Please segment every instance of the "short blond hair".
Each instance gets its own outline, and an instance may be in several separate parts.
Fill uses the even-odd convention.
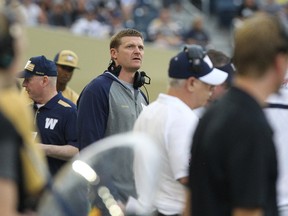
[[[121,44],[121,40],[123,37],[130,36],[140,37],[143,41],[144,40],[143,37],[142,33],[134,29],[124,29],[112,36],[110,43],[110,49],[113,48],[117,49]]]
[[[279,18],[264,13],[260,13],[246,19],[240,27],[236,29],[234,37],[234,45],[235,43],[233,58],[233,63],[237,69],[237,73],[240,75],[257,77],[261,77],[273,63],[276,56],[278,54],[281,52],[288,53],[288,38],[285,33],[284,28],[284,24],[282,25]]]

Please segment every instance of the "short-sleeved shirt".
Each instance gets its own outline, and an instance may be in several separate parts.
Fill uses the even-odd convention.
[[[63,97],[61,93],[60,92],[39,109],[36,104],[32,105],[35,112],[35,119],[37,127],[38,128],[41,142],[45,144],[64,145],[70,145],[78,148],[77,135],[76,130],[77,114],[77,110],[76,105],[69,100]],[[49,168],[52,175],[55,175],[58,170],[64,165],[65,161],[47,156]]]
[[[161,165],[161,171],[160,175],[161,181],[157,190],[156,197],[154,204],[158,211],[163,214],[168,215],[180,214],[183,212],[185,200],[185,188],[181,183],[176,180],[188,176],[189,170],[190,151],[192,136],[193,134],[199,119],[187,105],[182,101],[179,98],[165,94],[160,94],[157,99],[143,110],[134,125],[134,131],[139,131],[148,134],[155,142],[159,148]]]
[[[273,132],[266,119],[263,111],[259,104],[253,98],[243,91],[233,86],[230,91],[221,99],[210,107],[201,119],[193,137],[192,152],[192,157],[189,182],[192,194],[192,214],[199,216],[231,216],[233,208],[262,208],[265,216],[277,216],[276,197],[276,190],[277,168],[276,154],[272,136]]]

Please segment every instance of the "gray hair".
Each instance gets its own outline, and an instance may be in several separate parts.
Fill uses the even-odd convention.
[[[187,79],[181,79],[173,78],[169,78],[168,83],[169,81],[169,86],[172,87],[182,87],[184,84],[186,80]]]
[[[48,75],[48,78],[51,84],[51,86],[56,86],[57,81],[57,77],[52,76],[54,77],[51,76],[50,78]]]

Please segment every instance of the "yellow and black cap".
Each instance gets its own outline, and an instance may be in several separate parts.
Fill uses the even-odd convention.
[[[69,50],[63,50],[59,52],[58,52],[54,58],[54,62],[58,65],[69,66],[69,67],[78,68],[78,56],[73,51]]]

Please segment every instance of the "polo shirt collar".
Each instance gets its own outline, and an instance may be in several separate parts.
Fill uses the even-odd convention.
[[[58,102],[62,97],[62,93],[61,92],[57,92],[59,93],[57,94],[47,102],[44,106],[40,107],[41,108],[53,109]],[[37,107],[35,103],[34,102],[34,106],[37,110]]]

